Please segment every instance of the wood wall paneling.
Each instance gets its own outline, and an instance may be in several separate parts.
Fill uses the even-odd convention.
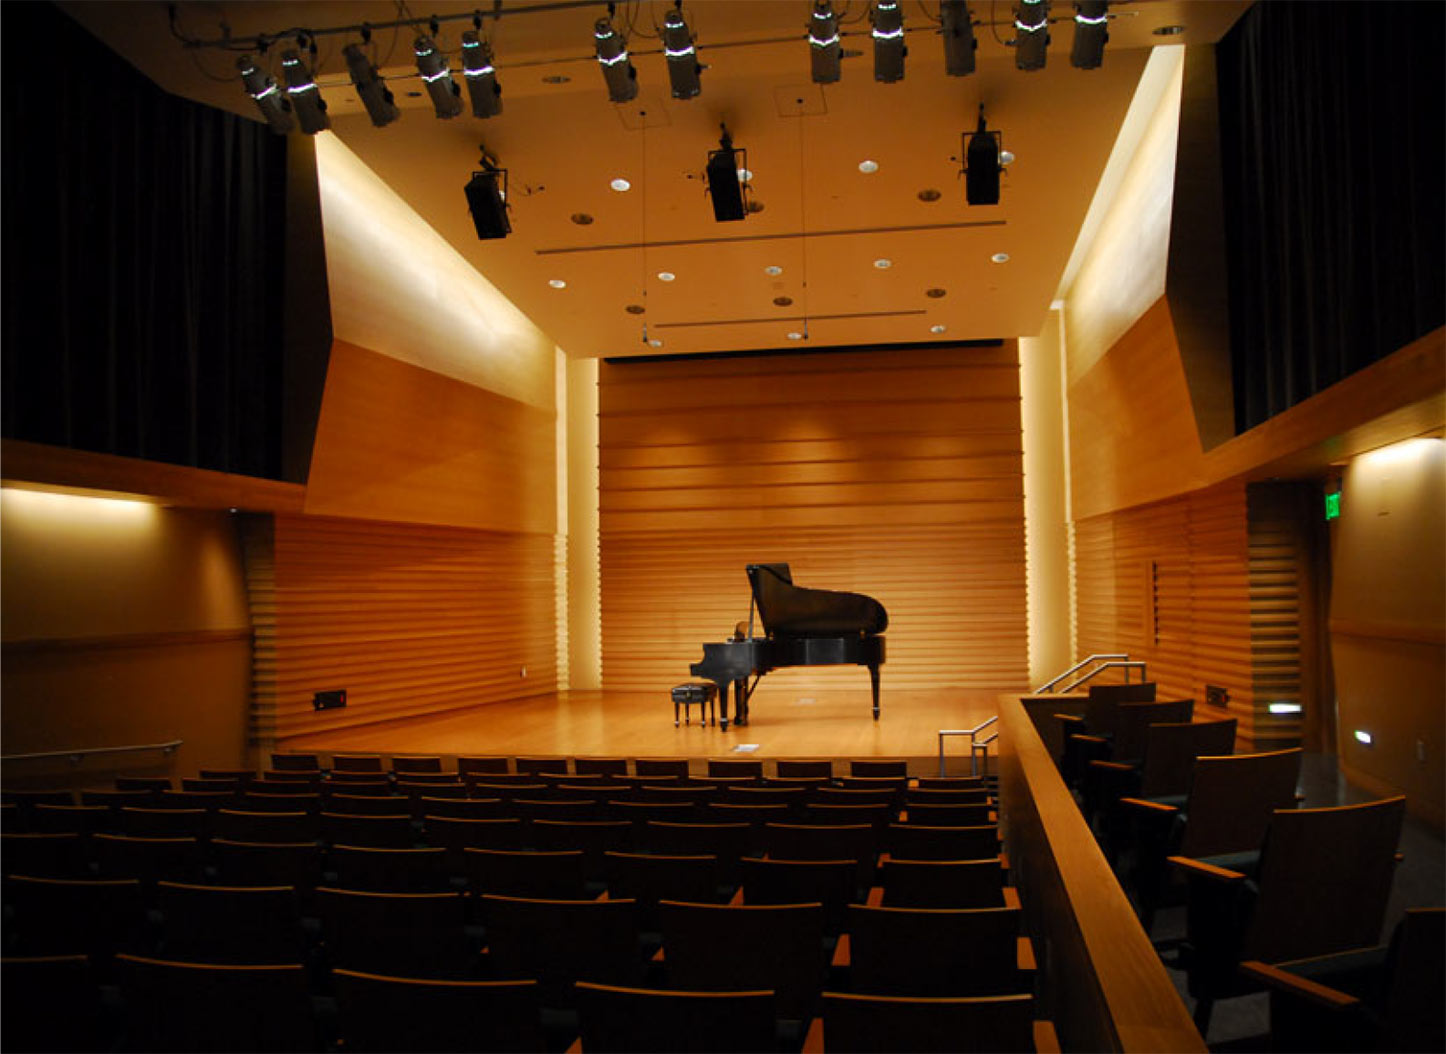
[[[749,562],[786,561],[799,585],[864,592],[879,599],[890,612],[885,686],[1018,688],[1027,680],[1018,352],[1012,343],[997,347],[604,363],[600,370],[600,526],[604,689],[660,690],[685,679],[704,642],[724,639],[748,613],[749,593],[744,567]],[[769,676],[769,688],[805,692],[821,687],[867,687],[862,669],[782,670]]]

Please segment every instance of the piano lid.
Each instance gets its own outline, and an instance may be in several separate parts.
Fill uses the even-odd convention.
[[[887,628],[888,618],[884,607],[872,597],[855,593],[804,588],[793,585],[789,566],[785,563],[747,564],[747,574],[765,631],[773,637],[831,637],[880,634]]]

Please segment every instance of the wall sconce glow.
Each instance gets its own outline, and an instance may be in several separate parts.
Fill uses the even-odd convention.
[[[3,491],[4,500],[16,513],[64,519],[84,523],[106,522],[115,524],[147,522],[155,517],[159,509],[157,505],[146,501],[116,498],[108,498],[6,487]]]
[[[1367,452],[1357,459],[1361,464],[1374,469],[1383,469],[1400,466],[1419,461],[1441,450],[1444,440],[1437,438],[1418,437]]]
[[[1354,731],[1354,738],[1360,743],[1364,745],[1369,746],[1373,744],[1373,738],[1372,734],[1366,731],[1358,729]]]
[[[1282,702],[1273,702],[1268,705],[1268,709],[1271,714],[1279,715],[1298,714],[1302,713],[1302,707],[1300,703]]]

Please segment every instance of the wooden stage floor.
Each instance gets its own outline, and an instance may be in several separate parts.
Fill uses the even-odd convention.
[[[352,729],[290,737],[278,742],[276,750],[295,751],[535,756],[712,757],[885,757],[910,759],[910,774],[932,774],[937,770],[938,730],[972,728],[997,713],[998,692],[956,689],[884,693],[879,721],[872,720],[869,691],[836,691],[801,697],[786,691],[769,692],[765,682],[751,700],[749,726],[723,729],[699,723],[699,707],[692,707],[692,724],[673,726],[673,707],[666,693],[573,691],[475,707],[433,716],[373,724]],[[968,736],[945,739],[951,775],[968,770]],[[754,745],[751,751],[738,751],[740,745]]]

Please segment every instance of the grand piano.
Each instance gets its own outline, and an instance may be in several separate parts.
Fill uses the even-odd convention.
[[[747,726],[749,701],[763,675],[781,667],[855,664],[869,668],[874,720],[879,718],[879,668],[885,660],[885,641],[881,635],[888,625],[887,612],[877,600],[861,594],[795,587],[787,563],[749,564],[746,568],[752,592],[748,623],[739,623],[731,640],[704,644],[704,660],[689,666],[692,676],[716,683],[718,690],[721,728],[726,730],[729,722],[727,704],[729,686],[734,690],[734,725]],[[754,635],[754,609],[762,625],[762,635]]]

